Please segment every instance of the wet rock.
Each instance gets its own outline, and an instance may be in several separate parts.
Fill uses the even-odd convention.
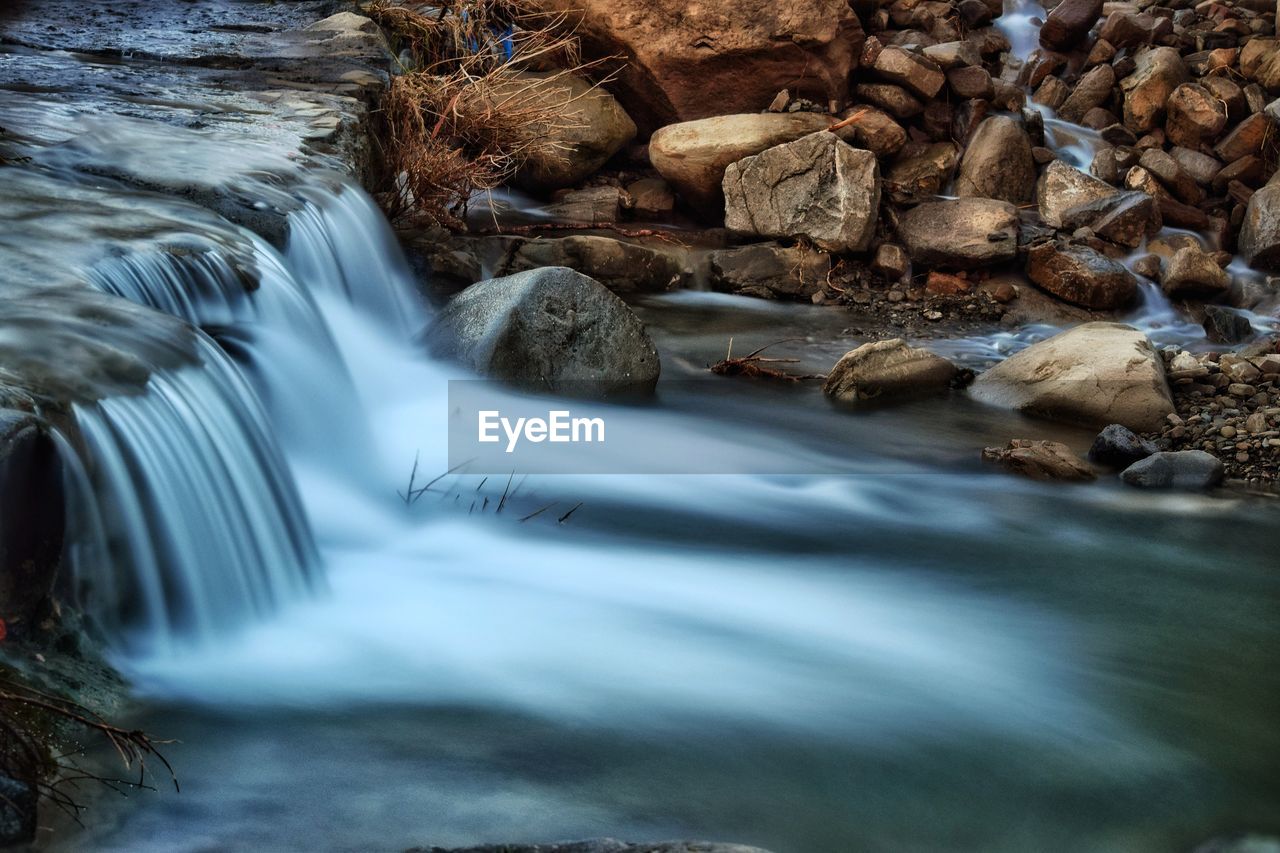
[[[1063,0],[1047,16],[1039,32],[1039,42],[1048,49],[1063,52],[1073,49],[1083,41],[1101,15],[1103,7],[1103,0]]]
[[[1215,177],[1221,171],[1223,164],[1215,158],[1201,152],[1180,147],[1174,147],[1169,154],[1177,161],[1178,165],[1202,187],[1212,186]]]
[[[875,399],[883,400],[916,396],[947,390],[958,369],[950,362],[926,350],[910,347],[900,338],[864,344],[842,356],[832,369],[823,387],[824,394],[831,399],[850,403]]]
[[[1137,280],[1123,265],[1085,246],[1055,242],[1037,244],[1028,251],[1027,274],[1031,281],[1046,291],[1070,303],[1092,309],[1109,310],[1122,308],[1132,303],[1137,291]]]
[[[846,110],[840,114],[839,119],[844,120],[853,117],[855,122],[835,132],[845,141],[873,152],[880,159],[892,157],[902,149],[907,141],[907,134],[904,128],[885,112],[873,107],[862,105]]]
[[[1056,228],[1063,227],[1063,215],[1070,209],[1086,203],[1112,198],[1119,194],[1119,190],[1060,161],[1054,161],[1047,166],[1039,178],[1036,188],[1036,198],[1041,219],[1048,225]]]
[[[32,414],[0,408],[0,618],[9,625],[22,626],[31,623],[38,607],[53,590],[61,555],[65,528],[63,484],[60,456],[48,425]]]
[[[802,112],[779,114],[725,115],[667,126],[654,133],[650,141],[649,154],[653,166],[689,203],[705,213],[716,214],[723,212],[722,182],[726,168],[732,163],[770,148],[827,128],[831,122],[826,116]]]
[[[734,232],[765,237],[806,238],[819,248],[832,252],[864,251],[869,244],[879,215],[880,192],[878,165],[874,153],[849,146],[832,133],[823,131],[777,146],[727,166],[723,183],[726,200],[726,227]]]
[[[1209,453],[1198,450],[1158,452],[1129,466],[1119,475],[1125,483],[1132,486],[1151,489],[1204,490],[1220,485],[1224,476],[1224,467],[1221,461]]]
[[[1032,100],[1053,110],[1057,111],[1071,94],[1071,89],[1064,81],[1054,75],[1045,78],[1033,96]]]
[[[1174,158],[1164,151],[1153,148],[1143,151],[1139,162],[1140,166],[1155,176],[1173,195],[1186,204],[1195,204],[1203,199],[1203,191],[1191,176],[1185,172]]]
[[[1162,222],[1159,207],[1154,198],[1144,192],[1128,191],[1106,197],[1087,201],[1069,208],[1061,216],[1063,230],[1073,231],[1086,226],[1097,236],[1115,243],[1133,248],[1139,247],[1145,237],[1156,234],[1160,229]]]
[[[5,775],[0,775],[0,846],[9,847],[34,842],[37,826],[37,802],[36,789],[31,785]]]
[[[801,247],[783,247],[775,243],[763,243],[712,252],[708,255],[709,269],[709,282],[714,289],[758,298],[808,300],[823,288],[831,268],[830,255]]]
[[[1248,203],[1238,239],[1239,252],[1247,263],[1258,269],[1280,271],[1280,184],[1270,184],[1254,193]]]
[[[553,203],[546,208],[547,215],[558,222],[587,225],[610,225],[621,221],[623,210],[631,205],[631,197],[618,187],[608,185],[574,190],[564,190],[553,195]]]
[[[782,88],[824,104],[842,100],[863,39],[861,25],[845,0],[801,0],[784,6],[765,0],[716,0],[691,6],[679,0],[536,0],[535,8],[565,15],[581,40],[585,58],[591,59],[625,58],[610,86],[632,117],[646,130],[669,124],[734,113],[751,113],[765,109]]]
[[[966,99],[990,99],[994,94],[994,88],[990,74],[983,68],[975,66],[967,66],[949,70],[946,75],[948,84],[951,89],[958,97]]]
[[[595,280],[565,267],[547,267],[476,283],[457,295],[442,309],[426,334],[428,345],[436,356],[458,360],[482,375],[531,389],[581,394],[587,382],[602,394],[652,391],[660,371],[658,354],[641,321],[621,299]]]
[[[1202,324],[1206,332],[1207,339],[1211,342],[1225,344],[1238,344],[1254,336],[1254,329],[1247,317],[1232,309],[1208,304],[1205,308],[1205,316]]]
[[[935,97],[941,89],[945,79],[942,69],[933,61],[924,56],[909,51],[901,47],[890,46],[882,50],[875,60],[872,69],[875,74],[889,83],[904,87],[915,95],[927,100]]]
[[[489,237],[484,239],[484,243],[497,250],[498,258],[491,264],[496,276],[504,276],[545,267],[567,267],[594,279],[618,294],[666,292],[684,284],[685,272],[674,255],[656,248],[598,235],[573,235],[562,238]]]
[[[1225,105],[1204,87],[1197,84],[1189,83],[1180,86],[1172,93],[1167,107],[1166,136],[1175,145],[1197,150],[1204,143],[1212,143],[1227,125],[1227,111]]]
[[[1119,424],[1111,424],[1104,428],[1095,439],[1088,454],[1088,458],[1093,462],[1114,469],[1123,469],[1157,452],[1158,448],[1153,442],[1138,435],[1128,428]]]
[[[1157,47],[1137,55],[1135,70],[1121,81],[1121,88],[1124,94],[1124,124],[1132,131],[1139,134],[1148,132],[1159,126],[1164,119],[1167,102],[1175,89],[1188,81],[1188,72],[1177,50],[1169,47]]]
[[[923,203],[900,215],[897,227],[897,232],[913,262],[926,268],[939,267],[966,269],[988,266],[1010,260],[1016,256],[1019,227],[1017,209],[1010,203],[992,199],[962,198]]]
[[[1109,15],[1099,31],[1099,38],[1104,40],[1117,49],[1131,48],[1154,43],[1159,36],[1172,32],[1172,23],[1166,18],[1160,18],[1148,14],[1117,10]]]
[[[1161,360],[1142,333],[1121,323],[1086,323],[1018,352],[978,377],[970,391],[979,400],[1041,417],[1095,427],[1117,423],[1138,431],[1157,430],[1174,409]]]
[[[907,144],[899,153],[891,165],[885,177],[885,190],[895,202],[903,203],[938,195],[950,180],[959,160],[958,146],[950,142],[927,143],[919,142]]]
[[[1017,122],[1005,116],[993,116],[984,120],[975,133],[961,162],[956,185],[956,194],[962,197],[978,197],[998,199],[1017,204],[1029,202],[1033,197],[1037,174],[1030,141],[1023,127]]]
[[[1005,448],[987,447],[982,452],[982,459],[987,462],[998,464],[1011,472],[1034,480],[1079,482],[1096,480],[1096,473],[1066,445],[1055,441],[1012,439]]]
[[[924,56],[933,61],[945,71],[967,67],[979,67],[982,62],[982,57],[973,45],[965,41],[952,41],[928,46],[923,49]]]
[[[1089,112],[1107,103],[1111,96],[1116,80],[1114,71],[1110,65],[1101,65],[1089,71],[1082,77],[1062,104],[1058,111],[1061,118],[1069,122],[1081,123]],[[1112,123],[1108,120],[1103,126]]]
[[[1161,282],[1162,291],[1171,298],[1182,299],[1197,297],[1202,298],[1213,298],[1225,294],[1230,286],[1230,276],[1218,264],[1214,257],[1197,247],[1187,246],[1178,250],[1166,263]]]
[[[575,186],[598,170],[610,158],[633,140],[637,132],[636,125],[613,97],[605,90],[579,77],[556,72],[519,72],[511,82],[497,85],[492,97],[499,101],[512,100],[520,106],[556,112],[559,116],[553,123],[529,125],[519,132],[522,140],[528,142],[527,157],[517,174],[517,180],[524,186],[541,191]]]

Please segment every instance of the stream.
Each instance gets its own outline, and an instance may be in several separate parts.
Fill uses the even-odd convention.
[[[1212,495],[1143,493],[1109,480],[1085,486],[1035,483],[984,469],[978,450],[1014,437],[1056,438],[1083,452],[1093,433],[986,407],[960,393],[856,414],[830,407],[813,384],[773,384],[710,376],[731,337],[736,352],[795,337],[778,351],[819,372],[856,344],[838,310],[687,291],[637,301],[663,359],[656,401],[613,413],[666,437],[674,457],[714,458],[747,473],[495,477],[450,473],[413,504],[400,499],[415,461],[427,480],[447,471],[448,382],[465,374],[425,356],[417,335],[433,314],[377,205],[348,178],[322,170],[237,188],[264,207],[292,199],[282,250],[192,203],[161,200],[103,176],[102,162],[135,158],[161,170],[167,150],[217,151],[218,137],[182,130],[157,141],[146,121],[104,118],[74,146],[56,145],[32,164],[28,196],[104,192],[122,200],[112,228],[146,210],[192,242],[187,256],[146,252],[81,260],[72,237],[36,231],[44,252],[84,271],[93,289],[181,318],[197,329],[190,363],[156,367],[144,393],[76,404],[84,464],[67,472],[79,537],[69,558],[140,706],[128,723],[161,737],[183,788],[94,795],[82,829],[62,829],[39,847],[55,851],[366,850],[597,837],[731,840],[784,853],[843,851],[1183,851],[1220,832],[1280,832],[1280,684],[1276,513],[1271,501],[1230,492]],[[927,344],[978,369],[1056,330],[1039,327]],[[1160,344],[1203,346],[1203,331],[1151,292],[1133,319]],[[1024,37],[1035,11],[1021,4],[1005,20]],[[246,297],[239,275],[253,268],[258,288]]]

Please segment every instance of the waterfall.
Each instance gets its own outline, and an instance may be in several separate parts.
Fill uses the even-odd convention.
[[[225,627],[264,614],[315,585],[318,557],[298,494],[262,406],[237,367],[210,338],[200,333],[197,346],[202,365],[154,373],[143,395],[114,397],[73,408],[84,444],[84,474],[71,485],[91,488],[104,540],[82,550],[73,570],[82,605],[101,622],[108,636],[132,648],[163,650],[181,642],[206,640]]]

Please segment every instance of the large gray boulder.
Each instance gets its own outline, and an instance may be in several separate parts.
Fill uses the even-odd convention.
[[[744,158],[829,127],[832,122],[830,118],[814,113],[800,112],[779,114],[769,113],[718,116],[666,126],[654,133],[649,142],[649,154],[652,165],[688,203],[705,214],[723,213],[722,183],[727,166]]]
[[[897,224],[897,231],[913,263],[927,268],[942,267],[969,269],[992,265],[1013,259],[1017,253],[1019,226],[1017,210],[1012,204],[999,200],[979,198],[962,198],[923,203],[901,214]]]
[[[1212,454],[1199,450],[1157,452],[1132,464],[1121,473],[1121,479],[1127,484],[1143,488],[1199,490],[1218,486],[1224,478],[1224,463]]]
[[[427,343],[434,354],[462,362],[484,376],[532,389],[581,395],[652,391],[661,369],[657,352],[640,319],[623,301],[593,279],[564,267],[548,267],[479,282],[458,294],[443,309],[427,332]]]
[[[1021,124],[1006,116],[993,116],[984,120],[977,128],[962,159],[956,185],[956,195],[999,199],[1016,204],[1028,203],[1033,197],[1037,176],[1030,139]]]
[[[976,399],[1042,417],[1087,426],[1102,427],[1115,422],[1141,433],[1158,429],[1174,408],[1161,359],[1142,333],[1124,324],[1097,322],[1077,326],[1015,354],[978,377],[970,391]]]
[[[835,400],[847,403],[908,397],[934,393],[947,389],[957,373],[957,368],[951,362],[924,349],[910,347],[905,341],[897,338],[863,344],[842,356],[831,370],[823,386],[824,395]]]
[[[1255,192],[1249,201],[1238,239],[1238,248],[1245,261],[1255,268],[1280,272],[1280,183],[1271,183]]]
[[[738,233],[769,238],[805,238],[821,249],[833,252],[865,251],[874,233],[880,202],[880,179],[876,156],[870,151],[854,148],[829,131],[822,131],[745,158],[727,167],[722,185],[726,202],[725,227]]]

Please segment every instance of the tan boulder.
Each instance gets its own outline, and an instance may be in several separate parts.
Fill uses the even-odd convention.
[[[842,356],[831,370],[823,387],[824,394],[833,399],[848,403],[879,399],[899,398],[938,392],[947,389],[958,370],[951,362],[924,349],[910,347],[900,338],[863,344]]]
[[[1083,324],[1020,351],[978,377],[970,392],[981,401],[1046,418],[1098,428],[1115,422],[1141,433],[1160,428],[1174,408],[1161,359],[1143,333],[1119,323],[1096,322]]]

